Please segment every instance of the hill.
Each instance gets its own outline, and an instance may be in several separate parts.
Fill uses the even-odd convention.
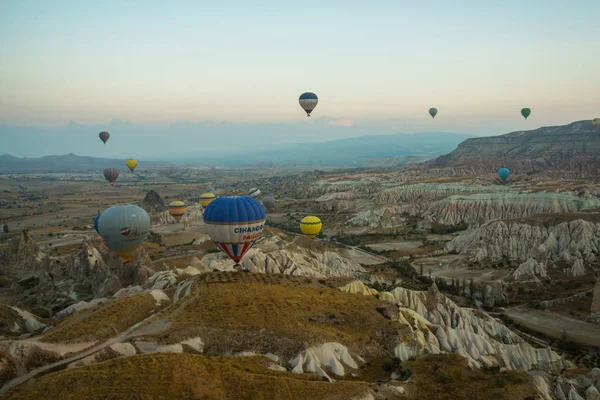
[[[600,158],[600,131],[594,129],[591,120],[583,120],[560,126],[543,127],[527,131],[519,131],[497,136],[468,139],[461,143],[451,153],[430,161],[425,164],[432,167],[455,167],[470,166],[483,169],[496,168],[503,166],[508,168],[532,173],[550,169],[564,171],[587,172],[596,172]]]
[[[5,154],[0,156],[0,173],[51,172],[96,172],[101,169],[110,167],[125,168],[125,159],[111,159],[80,156],[71,153],[64,155],[54,155],[37,158],[20,158]],[[149,168],[164,167],[171,164],[163,162],[154,162],[139,160],[140,168]]]
[[[383,135],[370,135],[331,141],[282,145],[251,149],[246,147],[243,152],[235,153],[229,153],[225,156],[221,154],[210,156],[203,156],[201,160],[185,159],[186,162],[201,162],[205,164],[216,163],[221,164],[226,163],[234,165],[247,165],[261,163],[283,163],[333,165],[360,165],[370,159],[405,156],[418,156],[430,159],[454,150],[459,143],[472,136],[463,134],[436,132],[422,133]]]

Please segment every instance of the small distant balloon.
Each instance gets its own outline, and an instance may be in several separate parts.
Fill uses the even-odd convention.
[[[110,135],[108,132],[104,131],[103,131],[99,133],[99,136],[101,140],[102,140],[105,145],[108,139],[109,139]]]
[[[592,121],[593,125],[595,129],[599,129],[600,127],[600,118],[594,118]]]
[[[216,195],[212,193],[208,192],[206,193],[204,193],[200,196],[199,201],[202,207],[206,208],[212,201],[216,199]]]
[[[266,196],[263,200],[263,205],[264,205],[266,209],[270,211],[274,209],[275,205],[275,199],[271,196]]]
[[[129,204],[127,205],[119,205],[110,207],[101,213],[97,222],[97,230],[103,239],[108,248],[114,251],[127,262],[132,258],[136,250],[145,240],[150,229],[150,219],[146,211],[138,206]]]
[[[523,116],[526,120],[531,113],[531,110],[528,108],[523,108],[521,111],[522,116]]]
[[[265,213],[263,208],[259,202],[252,198],[244,196],[245,197],[222,197],[212,201],[204,211],[204,221],[207,227],[208,234],[220,250],[223,252],[239,266],[239,263],[249,249],[253,247],[257,240],[262,236],[265,222]]]
[[[318,99],[317,95],[311,92],[306,92],[302,94],[301,94],[299,98],[299,101],[300,105],[304,110],[307,114],[308,117],[310,117],[311,112],[315,109],[318,103]]]
[[[300,228],[303,234],[312,239],[317,236],[320,232],[322,228],[322,221],[318,217],[314,216],[307,216],[301,220],[300,224]]]
[[[500,179],[504,181],[505,181],[509,178],[510,174],[510,170],[507,168],[500,168],[497,173]]]
[[[435,108],[430,108],[429,111],[429,113],[434,119],[438,112],[439,111]]]
[[[251,188],[248,193],[249,196],[255,199],[259,197],[262,193],[259,188]]]
[[[168,206],[169,213],[174,219],[178,221],[182,218],[186,211],[187,207],[185,203],[181,201],[172,201]]]
[[[106,180],[110,182],[111,185],[115,185],[114,184],[117,179],[119,175],[119,170],[115,168],[106,168],[103,173]]]
[[[128,159],[127,161],[126,159],[126,164],[129,169],[129,170],[133,172],[137,166],[138,162],[136,159]]]

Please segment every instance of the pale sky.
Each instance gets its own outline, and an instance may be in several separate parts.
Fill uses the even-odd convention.
[[[97,135],[96,127],[107,127],[115,117],[149,129],[169,132],[177,120],[207,127],[199,132],[198,144],[215,132],[208,126],[228,124],[236,129],[221,132],[220,140],[247,141],[252,134],[255,141],[302,142],[307,135],[300,128],[286,134],[289,126],[312,126],[298,104],[298,95],[310,90],[320,97],[312,119],[324,117],[329,128],[318,132],[317,140],[374,134],[443,131],[487,135],[600,117],[600,0],[460,1],[214,1],[58,1],[0,0],[0,126],[0,153],[10,152],[15,127],[26,126],[59,134],[72,122]],[[260,139],[261,126],[281,127],[281,137]],[[530,107],[533,112],[526,122],[519,114],[521,107]],[[440,112],[434,121],[426,112],[436,106]]]

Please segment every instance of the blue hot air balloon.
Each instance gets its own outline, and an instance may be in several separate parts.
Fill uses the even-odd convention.
[[[99,219],[101,214],[99,212],[98,215],[95,217],[93,226],[97,233],[99,233],[98,228],[98,221]]]
[[[510,174],[510,170],[507,168],[500,168],[497,173],[498,173],[499,178],[504,181],[506,181],[508,178]]]
[[[306,92],[302,94],[301,94],[299,98],[299,101],[300,105],[304,110],[307,114],[309,118],[311,113],[317,105],[318,103],[318,99],[317,95],[311,92]]]
[[[239,263],[248,250],[255,244],[258,239],[262,236],[265,222],[265,212],[261,204],[256,200],[250,197],[245,196],[241,197],[223,197],[215,199],[206,207],[203,217],[204,221],[207,226],[209,235],[220,250],[236,263],[236,267],[239,267]]]

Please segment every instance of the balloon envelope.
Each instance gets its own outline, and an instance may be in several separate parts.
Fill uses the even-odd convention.
[[[179,220],[182,218],[186,211],[187,207],[185,203],[181,201],[172,201],[168,206],[169,214],[177,220]]]
[[[510,174],[510,170],[507,168],[500,168],[497,173],[500,178],[501,179],[505,181],[506,180],[507,180]]]
[[[317,105],[318,103],[318,99],[317,95],[311,92],[306,92],[302,94],[301,94],[299,98],[299,101],[300,105],[304,110],[307,114],[309,117],[311,113]]]
[[[300,224],[300,228],[303,233],[304,234],[311,239],[315,237],[320,233],[322,226],[322,222],[318,217],[314,216],[307,216],[301,220]]]
[[[98,226],[98,221],[101,215],[102,214],[99,214],[95,217],[94,222],[94,229],[95,229],[97,233],[99,233]]]
[[[272,210],[274,208],[275,204],[275,199],[271,196],[267,196],[262,200],[263,204],[268,210]]]
[[[265,213],[263,207],[259,202],[252,198],[244,196],[245,197],[223,197],[216,199],[209,204],[204,212],[204,221],[207,226],[208,233],[219,249],[225,253],[231,259],[238,264],[245,254],[255,243],[262,236],[265,222]]]
[[[429,111],[429,113],[434,119],[438,112],[439,111],[435,108],[430,108]]]
[[[108,132],[104,131],[103,131],[99,133],[99,136],[101,140],[102,140],[105,145],[108,139],[109,139],[110,135]]]
[[[592,121],[593,125],[595,129],[599,129],[600,127],[600,118],[594,118]]]
[[[129,204],[110,207],[100,214],[97,224],[99,233],[102,237],[107,247],[114,251],[125,260],[129,262],[135,251],[145,240],[150,228],[150,219],[147,213],[142,208]]]
[[[255,199],[261,195],[263,193],[257,188],[251,188],[248,193],[249,196]]]
[[[206,193],[204,193],[200,196],[199,201],[202,206],[202,207],[206,208],[212,201],[216,199],[216,195],[212,193],[208,192]]]
[[[523,108],[521,111],[522,116],[523,116],[526,120],[531,113],[531,110],[528,108]]]
[[[126,164],[130,171],[134,171],[138,163],[139,162],[135,159],[128,159],[127,161],[126,159]]]
[[[110,182],[111,185],[115,185],[114,184],[119,175],[119,170],[115,168],[106,168],[103,173],[106,180]]]

